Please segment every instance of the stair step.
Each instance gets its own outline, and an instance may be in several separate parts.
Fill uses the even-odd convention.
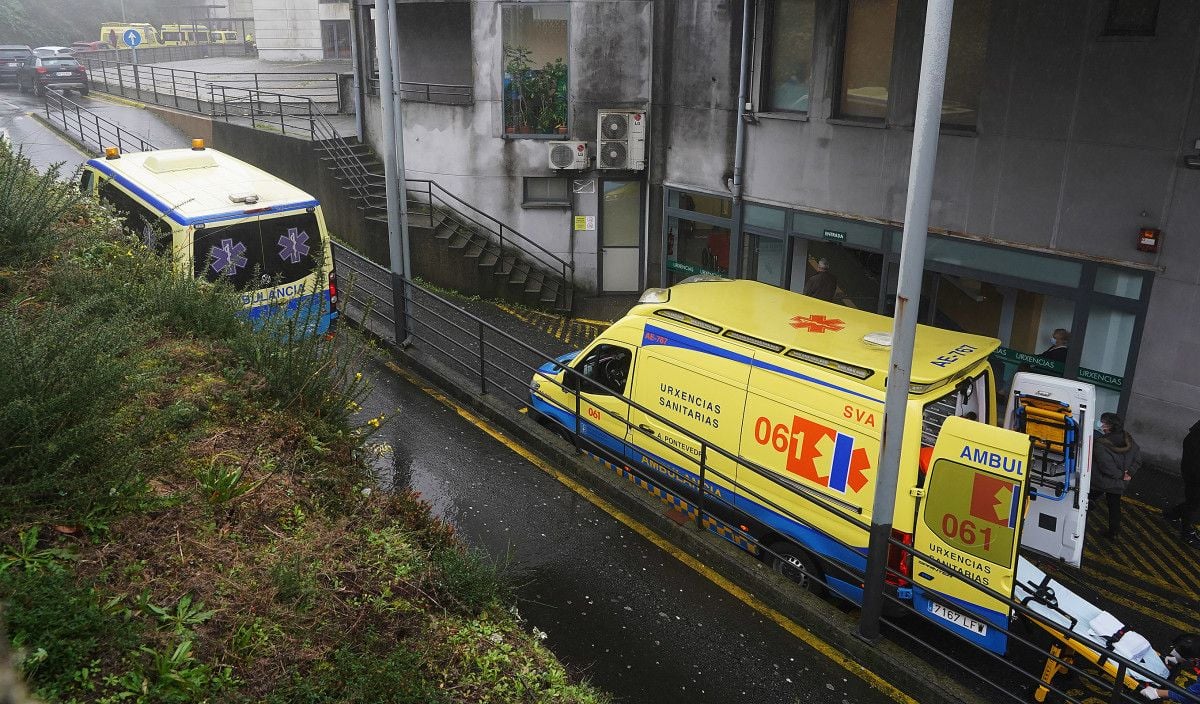
[[[499,261],[499,255],[495,252],[489,249],[481,254],[477,263],[478,267],[494,267]]]
[[[468,232],[462,232],[458,232],[447,241],[447,245],[449,249],[458,250],[464,250],[473,241],[473,235]]]
[[[516,256],[505,254],[501,254],[498,262],[496,268],[493,273],[499,276],[507,276],[511,274],[516,261]]]
[[[538,301],[546,303],[553,303],[557,302],[560,285],[559,279],[551,279],[544,282],[542,291]]]
[[[466,248],[463,254],[464,258],[473,259],[477,259],[484,253],[486,246],[486,242],[476,239],[468,246]]]
[[[509,276],[509,283],[516,285],[524,285],[529,277],[529,270],[527,266],[520,263],[514,265]]]
[[[524,292],[528,294],[538,294],[544,289],[544,275],[540,272],[531,272],[525,283]]]

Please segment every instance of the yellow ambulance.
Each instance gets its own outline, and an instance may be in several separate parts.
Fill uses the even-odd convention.
[[[860,602],[883,422],[892,320],[755,282],[698,276],[667,289],[648,289],[637,306],[584,349],[542,366],[532,380],[530,406],[537,416],[569,437],[575,435],[613,470],[688,513],[702,500],[708,528],[770,561],[779,572],[801,579],[797,566],[822,578],[807,586]],[[919,325],[914,354],[892,538],[937,561],[936,567],[893,547],[888,588],[929,619],[994,652],[1005,652],[1010,608],[987,591],[1011,598],[1027,502],[1054,506],[1056,529],[1040,550],[1068,561],[1081,546],[1089,467],[1072,463],[1073,476],[1041,460],[1031,472],[1031,436],[997,426],[997,380],[988,359],[999,340]],[[1066,424],[1076,428],[1093,403],[1086,394],[1065,404]],[[981,590],[948,575],[947,568],[986,588]]]

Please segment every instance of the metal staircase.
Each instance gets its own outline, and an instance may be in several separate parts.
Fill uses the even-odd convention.
[[[571,312],[574,300],[573,265],[500,221],[481,211],[433,181],[424,179],[406,179],[406,186],[410,232],[415,237],[425,237],[440,243],[448,252],[458,254],[466,266],[474,266],[481,275],[480,293],[563,312]],[[354,200],[367,219],[387,222],[383,164],[370,146],[352,138],[344,138],[325,125],[315,128],[315,145],[325,153],[322,158],[349,197]]]

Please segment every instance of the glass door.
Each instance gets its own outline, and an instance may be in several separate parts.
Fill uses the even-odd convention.
[[[601,292],[636,292],[640,290],[639,265],[640,261],[641,205],[641,181],[628,181],[606,180],[602,182],[602,197],[600,203],[600,266]]]

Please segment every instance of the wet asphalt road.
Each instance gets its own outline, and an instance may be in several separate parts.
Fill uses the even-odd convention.
[[[18,92],[14,84],[0,84],[0,129],[14,145],[18,145],[40,170],[56,163],[63,163],[63,173],[67,175],[93,155],[87,155],[30,115],[34,113],[45,116],[44,102],[31,94]],[[158,147],[163,148],[186,146],[187,142],[183,134],[160,120],[151,112],[131,106],[116,104],[92,97],[82,97],[69,92],[65,97],[104,118],[120,125],[123,130],[144,138]]]
[[[892,700],[811,648],[584,499],[379,363],[371,362],[364,371],[376,387],[363,413],[397,415],[377,437],[396,447],[390,478],[397,485],[410,484],[432,504],[434,513],[452,523],[467,544],[485,551],[493,560],[505,565],[519,587],[520,614],[533,626],[549,634],[546,643],[573,670],[627,703],[716,702],[828,702],[833,704],[887,702]]]

